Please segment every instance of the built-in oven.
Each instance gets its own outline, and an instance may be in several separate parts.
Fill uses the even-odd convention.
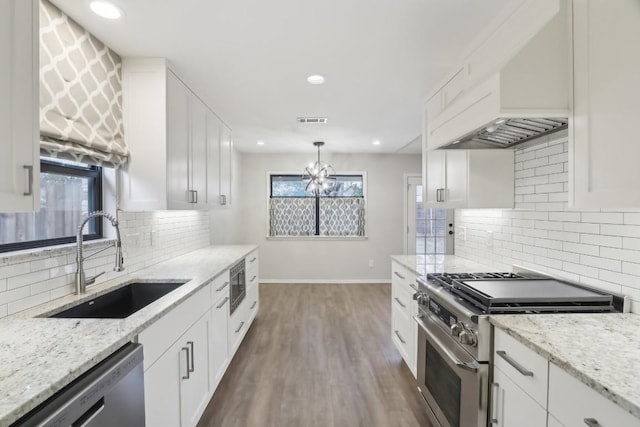
[[[230,313],[232,314],[244,299],[246,294],[245,260],[243,260],[234,265],[230,270]]]
[[[418,388],[427,405],[427,409],[434,426],[443,427],[486,427],[487,389],[489,369],[488,364],[477,362],[475,358],[463,349],[453,338],[437,325],[433,315],[421,312],[414,318],[418,324],[418,364],[417,368],[418,376]]]

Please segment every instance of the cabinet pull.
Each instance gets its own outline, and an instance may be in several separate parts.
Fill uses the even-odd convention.
[[[394,274],[399,278],[403,280],[407,279],[399,273],[395,271],[394,270]]]
[[[402,344],[406,344],[406,341],[403,339],[398,330],[396,330],[394,331],[396,335],[401,342]]]
[[[217,304],[216,309],[219,309],[223,307],[229,299],[229,297],[225,297],[222,302],[218,305]]]
[[[194,201],[193,203],[197,204],[198,202],[198,191],[196,190],[193,191],[194,195]]]
[[[188,365],[187,368],[188,372],[193,372],[195,371],[194,360],[194,342],[192,341],[187,341],[187,344],[190,348],[190,353],[189,351],[190,357],[191,368],[190,369]]]
[[[440,197],[440,189],[436,189],[436,202],[441,202]]]
[[[220,195],[219,198],[219,204],[222,205],[226,205],[227,201],[226,203],[226,195]]]
[[[400,299],[396,297],[394,298],[397,302],[402,308],[406,308],[406,305],[402,303]]]
[[[254,301],[251,307],[249,308],[252,309],[256,306],[257,302],[258,301]]]
[[[257,259],[257,257],[253,257],[250,261],[250,263],[252,263],[256,261]]]
[[[498,396],[499,388],[499,383],[491,383],[491,395],[490,424],[498,424],[497,413]]]
[[[598,420],[594,418],[586,418],[583,420],[586,425],[590,427],[602,427]]]
[[[528,370],[512,358],[504,351],[496,351],[496,353],[514,368],[521,374],[524,376],[533,377],[534,373],[533,372]]]
[[[412,284],[410,284],[410,287],[416,291],[418,291],[418,287],[416,285]]]
[[[216,292],[220,292],[221,291],[230,284],[228,283],[230,282],[225,282],[223,285],[216,289]]]
[[[237,330],[235,332],[236,334],[240,332],[240,331],[243,327],[245,323],[246,322],[242,321],[239,326]]]
[[[257,276],[254,275],[250,280],[250,282],[253,282],[256,278]]]
[[[187,347],[182,347],[181,351],[182,350],[185,351],[185,357],[187,369],[186,376],[182,376],[182,379],[189,379],[190,377],[189,362],[189,348]]]
[[[33,195],[33,179],[34,181],[33,172],[33,166],[29,165],[25,165],[22,167],[28,171],[28,191],[23,193],[24,196],[29,196]]]

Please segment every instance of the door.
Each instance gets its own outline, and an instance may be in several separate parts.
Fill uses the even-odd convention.
[[[166,351],[151,367],[146,370],[144,377],[145,417],[147,426],[180,426],[181,421],[180,406],[180,375],[186,368],[184,357],[185,351],[181,351],[182,344],[181,340]]]
[[[405,254],[453,254],[454,246],[454,211],[450,209],[442,209],[425,207],[422,183],[420,176],[407,176],[406,216],[407,230]]]
[[[547,421],[547,411],[526,393],[498,368],[494,366],[494,381],[492,384],[492,401],[491,418],[494,426],[501,427],[536,427],[545,426]]]
[[[637,122],[640,115],[640,52],[637,45],[640,38],[640,3],[636,0],[618,0],[613,2],[573,0],[573,70],[574,80],[572,130],[569,151],[570,200],[575,208],[640,208],[640,169],[637,162],[640,157],[640,146],[637,142],[638,129]]]
[[[211,321],[210,349],[211,354],[210,363],[210,369],[211,383],[210,390],[213,392],[222,378],[228,363],[228,335],[229,301],[229,296],[225,296],[219,299],[213,307],[211,311],[212,320]]]
[[[184,357],[183,369],[180,376],[180,398],[182,427],[190,427],[196,425],[208,402],[209,380],[209,341],[210,313],[208,310],[185,334],[178,342],[182,344],[180,356]]]
[[[38,2],[33,0],[9,0],[0,2],[0,148],[2,152],[0,159],[0,212],[16,212],[35,211],[39,209],[39,156],[38,49]]]
[[[231,129],[224,124],[221,127],[220,150],[220,196],[219,205],[231,205],[232,166],[232,157],[233,143],[231,137]]]
[[[210,208],[219,205],[220,179],[220,149],[221,123],[220,119],[210,111],[207,111],[206,118],[207,161],[207,197]]]
[[[431,206],[437,205],[441,199],[441,192],[445,185],[444,178],[446,157],[445,159],[446,152],[442,151],[430,151],[425,154],[426,162],[426,173],[425,180],[426,190],[424,193],[424,202]]]
[[[188,88],[169,70],[167,76],[167,204],[170,209],[191,209],[190,184],[190,153],[189,149],[190,129],[189,113],[190,95]]]
[[[191,194],[193,207],[202,209],[207,207],[208,200],[207,181],[207,148],[206,121],[207,108],[195,95],[191,94],[190,117],[190,183],[189,187],[192,192]]]

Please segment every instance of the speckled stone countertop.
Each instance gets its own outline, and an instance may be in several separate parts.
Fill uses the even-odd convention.
[[[540,314],[538,315],[503,315],[490,317],[490,322],[515,338],[635,416],[640,418],[640,314]]]
[[[490,266],[482,264],[454,255],[391,255],[392,259],[419,275],[425,275],[428,273],[441,273],[446,272],[450,273],[469,272],[478,272],[497,271]]]
[[[242,246],[211,246],[150,267],[123,277],[88,288],[88,293],[80,296],[71,295],[4,319],[0,320],[0,427],[8,426],[126,343],[134,339],[138,333],[160,318],[187,298],[257,247],[246,245]],[[187,283],[125,319],[54,319],[33,317],[63,309],[122,286],[133,279],[140,280],[187,279]]]

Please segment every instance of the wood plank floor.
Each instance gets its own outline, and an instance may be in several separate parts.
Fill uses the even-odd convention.
[[[260,310],[202,418],[198,427],[396,427],[431,426],[420,403],[414,378],[390,339],[390,285],[372,284],[365,285],[305,284],[262,284],[260,288]]]

